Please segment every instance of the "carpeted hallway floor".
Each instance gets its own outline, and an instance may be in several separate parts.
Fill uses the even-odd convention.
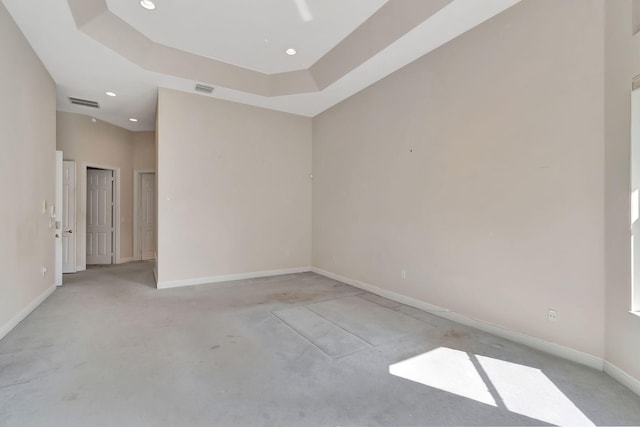
[[[312,273],[300,274],[158,291],[153,286],[152,263],[142,262],[90,269],[64,278],[66,283],[0,342],[0,426],[261,426],[438,425],[640,425],[640,398],[605,374],[568,362],[384,299]]]

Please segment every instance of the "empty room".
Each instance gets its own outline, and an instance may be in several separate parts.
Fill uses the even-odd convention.
[[[0,110],[3,236],[0,240],[0,426],[387,426],[640,425],[640,157],[640,0],[0,0]]]

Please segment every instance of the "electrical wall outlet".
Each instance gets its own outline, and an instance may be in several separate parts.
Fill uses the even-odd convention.
[[[559,316],[557,310],[551,309],[549,309],[548,312],[548,320],[552,322],[556,322],[559,320]]]
[[[406,269],[401,269],[400,274],[400,275],[402,279],[406,279],[407,275],[407,273]]]

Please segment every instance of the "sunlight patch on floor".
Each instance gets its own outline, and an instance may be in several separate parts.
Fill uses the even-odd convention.
[[[540,369],[440,346],[439,348],[389,366],[389,372],[393,375],[496,407],[504,408],[509,411],[548,423],[560,425],[572,425],[591,426],[595,425],[576,406]]]
[[[484,382],[478,373],[467,353],[445,347],[441,347],[434,350],[389,366],[390,374],[403,378],[474,400],[483,403],[493,406],[497,406],[495,401]]]
[[[483,356],[477,356],[482,367],[508,410],[520,414],[556,425],[571,425],[590,426],[594,425],[575,405],[541,370],[523,365]]]

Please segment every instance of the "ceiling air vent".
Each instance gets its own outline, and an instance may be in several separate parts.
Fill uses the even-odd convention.
[[[69,101],[73,104],[83,106],[95,108],[100,108],[98,102],[78,98],[70,97],[69,96]]]
[[[195,89],[196,91],[204,93],[211,94],[215,88],[201,84],[196,84]]]

